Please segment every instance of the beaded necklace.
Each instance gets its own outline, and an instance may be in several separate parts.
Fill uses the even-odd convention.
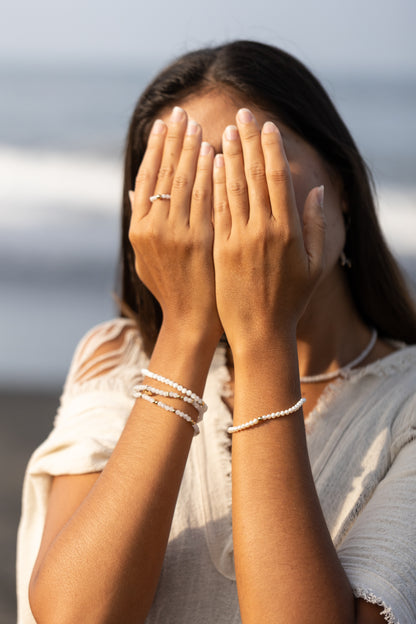
[[[353,360],[345,366],[330,372],[311,376],[304,376],[300,378],[300,383],[315,383],[330,380],[335,378],[339,376],[344,376],[348,372],[355,366],[362,362],[372,350],[376,342],[378,336],[376,328],[373,328],[370,340],[364,350]]]

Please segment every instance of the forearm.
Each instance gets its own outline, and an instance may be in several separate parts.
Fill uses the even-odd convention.
[[[237,583],[243,624],[258,622],[271,623],[326,622],[354,622],[354,601],[348,580],[338,559],[326,526],[314,485],[308,457],[302,411],[261,424],[233,435],[233,528]],[[235,357],[235,389],[234,424],[238,425],[260,415],[287,408],[294,404],[300,396],[295,337],[286,336],[283,340],[266,340],[263,348],[250,348]]]
[[[175,415],[139,399],[135,404],[124,431],[107,465],[88,495],[50,546],[33,577],[31,592],[31,603],[38,622],[68,622],[81,621],[87,623],[122,622],[144,622],[151,605],[162,565],[177,497],[193,434],[191,425]],[[214,348],[211,338],[184,336],[163,329],[148,368],[179,382],[201,395]],[[180,407],[192,414],[193,408]]]

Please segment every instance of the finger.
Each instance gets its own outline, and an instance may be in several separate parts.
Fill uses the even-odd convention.
[[[186,132],[183,140],[183,144],[178,163],[173,179],[171,193],[171,203],[170,216],[177,221],[182,221],[189,222],[191,198],[196,172],[201,143],[202,131],[198,123],[193,120],[188,120]]]
[[[157,179],[153,194],[171,194],[173,180],[180,157],[187,125],[187,116],[185,112],[182,108],[175,106],[172,111],[170,118],[167,125],[167,132],[165,140],[161,164],[157,175]],[[168,212],[170,202],[163,199],[154,201],[159,210],[165,208]]]
[[[195,179],[192,192],[192,198],[190,216],[190,225],[198,227],[212,227],[213,175],[213,167],[214,151],[211,145],[206,142],[202,142],[200,150]]]
[[[166,133],[166,125],[162,120],[158,119],[154,123],[150,133],[146,150],[137,174],[135,182],[134,199],[132,203],[132,210],[135,214],[136,218],[141,218],[150,211],[151,204],[148,198],[153,195],[162,158],[163,151]]]
[[[226,184],[229,206],[231,213],[233,225],[239,223],[246,224],[249,216],[248,190],[244,168],[244,164],[242,148],[237,126],[230,125],[225,130],[223,137],[223,152],[225,165],[226,179]]]
[[[253,115],[249,109],[243,108],[238,111],[236,119],[242,146],[245,174],[248,188],[249,210],[249,219],[270,217],[271,213],[271,209],[267,184],[261,137],[258,125]]]
[[[226,175],[224,158],[223,154],[217,154],[214,161],[213,182],[213,193],[214,199],[213,203],[214,207],[214,233],[215,239],[220,238],[218,239],[228,238],[231,232],[231,226],[232,224],[226,185]]]
[[[269,121],[264,124],[261,137],[266,171],[266,176],[270,200],[271,204],[272,214],[282,227],[295,234],[300,235],[300,225],[293,187],[290,169],[286,156],[281,135],[274,123]]]
[[[303,234],[305,249],[309,262],[309,269],[312,276],[318,277],[323,268],[326,231],[326,222],[324,210],[324,186],[312,188],[306,199],[303,214]]]

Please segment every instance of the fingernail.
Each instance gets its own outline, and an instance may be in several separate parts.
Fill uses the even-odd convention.
[[[242,123],[249,123],[253,120],[253,116],[250,110],[246,108],[243,108],[238,111],[237,116],[238,120]]]
[[[181,121],[183,118],[185,113],[183,109],[177,106],[175,106],[172,111],[171,117],[171,121],[175,123]]]
[[[132,207],[133,207],[134,199],[134,191],[130,190],[129,189],[128,194],[131,206]]]
[[[207,142],[203,141],[201,144],[200,153],[201,156],[205,156],[209,154],[211,150],[211,145]]]
[[[188,123],[186,133],[188,135],[193,135],[197,134],[199,128],[199,124],[195,121],[193,120],[189,120]]]
[[[277,128],[275,124],[273,122],[269,121],[266,121],[263,127],[263,132],[267,134],[268,133],[272,133],[272,132],[276,133],[277,132]]]
[[[164,127],[165,125],[163,121],[159,119],[157,119],[154,123],[152,129],[152,133],[155,134],[160,134],[164,131]]]
[[[226,139],[231,140],[236,140],[238,137],[238,131],[236,126],[232,125],[228,126],[227,126],[225,130],[225,135]]]
[[[215,157],[215,166],[218,168],[224,167],[224,158],[223,154],[217,154]]]
[[[324,185],[321,185],[318,189],[317,193],[317,197],[320,208],[321,208],[322,211],[324,207]]]

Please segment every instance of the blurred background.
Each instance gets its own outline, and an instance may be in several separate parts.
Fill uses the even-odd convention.
[[[138,95],[152,75],[171,58],[194,48],[237,38],[248,38],[275,44],[296,55],[316,73],[336,103],[372,169],[378,189],[380,219],[386,235],[411,281],[416,278],[416,177],[416,40],[414,34],[416,7],[414,0],[350,0],[346,2],[323,0],[318,4],[302,0],[290,3],[277,0],[257,0],[254,5],[218,0],[198,5],[190,0],[160,3],[98,0],[18,0],[3,6],[0,27],[0,483],[1,491],[0,542],[0,623],[15,623],[14,554],[24,468],[31,453],[50,430],[62,386],[76,342],[91,326],[114,316],[113,290],[118,249],[123,147],[128,121]]]

